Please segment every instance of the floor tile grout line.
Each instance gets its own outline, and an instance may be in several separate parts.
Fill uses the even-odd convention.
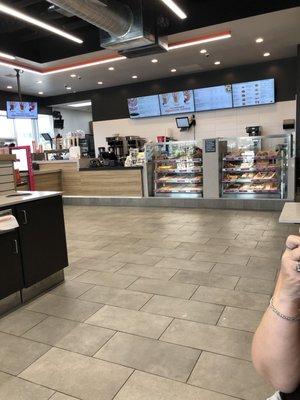
[[[140,311],[144,311],[143,308],[157,295],[153,294],[145,303],[146,304],[144,304],[137,310]]]
[[[160,341],[160,340],[164,334],[168,329],[176,318],[172,317],[168,317],[172,319],[171,320],[167,326],[160,335],[157,340]],[[184,347],[186,347],[185,345]]]
[[[221,312],[219,317],[215,325],[218,326],[220,326],[219,323],[224,313],[227,308],[227,306],[224,306],[222,312]]]
[[[200,350],[199,356],[198,357],[188,376],[185,382],[187,385],[188,383],[188,382],[194,371],[198,363],[203,352],[203,350]]]
[[[116,397],[124,387],[133,375],[135,373],[135,369],[133,369],[133,370],[126,380],[125,381],[121,386],[114,396],[113,396],[111,400],[114,400]]]
[[[100,347],[96,352],[89,356],[90,357],[95,358],[94,356],[109,342],[115,337],[118,332],[119,331],[115,330],[110,338],[107,339]]]

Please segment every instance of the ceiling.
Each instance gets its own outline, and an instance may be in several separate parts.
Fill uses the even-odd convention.
[[[77,44],[9,16],[0,13],[0,51],[39,63],[44,63],[101,50],[99,29],[92,25],[74,16],[67,17],[56,11],[49,11],[50,2],[44,0],[3,0],[2,3],[57,27],[79,37],[84,40],[84,44]],[[225,1],[215,0],[176,0],[176,2],[188,15],[187,19],[181,20],[167,7],[159,0],[117,0],[121,3],[127,4],[133,9],[142,3],[143,15],[146,25],[153,24],[157,26],[160,34],[165,35],[170,35],[220,23],[296,6],[300,4],[298,0],[274,0],[270,1],[252,0],[229,0]]]
[[[92,113],[92,105],[86,105],[78,107],[74,107],[75,104],[76,106],[84,103],[88,103],[89,101],[89,99],[86,100],[83,100],[75,102],[66,103],[60,104],[56,104],[55,107],[56,111],[58,109],[63,109],[76,111],[80,110],[88,113]]]
[[[189,13],[195,3],[202,7],[206,4],[217,3],[213,1],[177,1],[187,12],[188,16],[187,21],[183,23],[169,16],[173,22],[169,27],[168,41],[172,43],[206,34],[230,30],[233,37],[223,40],[184,48],[153,56],[121,60],[117,62],[76,69],[72,71],[58,73],[51,75],[45,75],[24,71],[21,77],[22,93],[39,96],[38,92],[43,92],[42,97],[46,97],[69,93],[110,87],[143,81],[167,78],[167,77],[254,63],[270,60],[296,56],[297,46],[300,41],[300,7],[290,8],[283,10],[194,29],[195,15]],[[49,62],[42,64],[43,67],[50,67],[81,62],[97,57],[112,54],[107,50],[99,50]],[[8,85],[12,86],[11,91],[16,91],[16,81],[13,75],[15,71],[11,67],[0,65],[0,90],[7,90]],[[48,5],[47,1],[30,0],[14,1],[9,3],[27,4],[27,13],[35,7],[44,7]],[[33,67],[39,67],[41,64],[24,58],[18,57],[18,61],[24,62]],[[0,31],[0,51],[8,51],[2,47],[2,16],[1,14]],[[198,52],[204,47],[210,54],[209,58]],[[255,43],[256,37],[264,37],[264,42],[260,44]],[[90,29],[91,25],[82,22],[82,29]],[[263,57],[263,53],[267,51],[271,53],[270,57]],[[150,61],[156,57],[159,62],[154,64]],[[217,60],[222,63],[217,66],[213,64]],[[107,70],[111,66],[115,67],[114,71]],[[62,43],[60,52],[66,47]],[[132,75],[137,75],[138,79],[132,79]],[[67,90],[65,86],[70,86],[72,90]],[[170,72],[172,68],[176,69],[175,73]],[[62,40],[53,35],[58,42]],[[152,0],[156,3],[162,3],[158,0]],[[99,81],[103,81],[103,85],[98,85]],[[272,1],[273,5],[281,2]],[[77,74],[71,79],[70,74]],[[193,29],[186,30],[187,26]],[[227,13],[223,18],[228,18]],[[66,28],[70,32],[76,32]],[[37,34],[41,34],[37,28]],[[77,46],[76,42],[71,46]],[[82,20],[77,20],[78,24]]]

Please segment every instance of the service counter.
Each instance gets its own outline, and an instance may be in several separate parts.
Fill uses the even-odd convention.
[[[36,183],[38,190],[42,190],[40,185],[44,185],[44,190],[49,190],[49,182],[51,178],[52,186],[55,180],[60,180],[56,177],[47,174],[60,171],[63,194],[69,196],[106,196],[143,197],[143,167],[133,167],[129,168],[123,167],[111,167],[87,168],[80,168],[78,161],[70,161],[60,161],[38,162],[40,170],[36,173]]]
[[[1,258],[0,281],[0,315],[17,306],[22,302],[27,301],[60,282],[64,279],[63,269],[68,266],[68,260],[62,198],[60,192],[16,192],[6,195],[0,194],[0,248]],[[11,225],[7,225],[7,216],[11,219]]]

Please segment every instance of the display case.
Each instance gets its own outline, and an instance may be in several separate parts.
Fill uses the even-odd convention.
[[[203,193],[203,180],[202,157],[202,142],[191,141],[187,142],[182,142],[170,141],[172,142],[156,143],[154,146],[153,156],[154,170],[154,195],[158,197],[202,197]]]
[[[293,156],[293,136],[288,134],[257,137],[246,137],[219,139],[222,151],[220,155],[221,164],[220,169],[220,193],[221,197],[247,198],[273,198],[284,199],[288,197],[289,166],[292,162]]]

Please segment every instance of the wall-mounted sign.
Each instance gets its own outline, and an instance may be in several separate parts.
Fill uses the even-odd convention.
[[[216,151],[216,139],[205,139],[205,152],[208,153],[215,153]]]

